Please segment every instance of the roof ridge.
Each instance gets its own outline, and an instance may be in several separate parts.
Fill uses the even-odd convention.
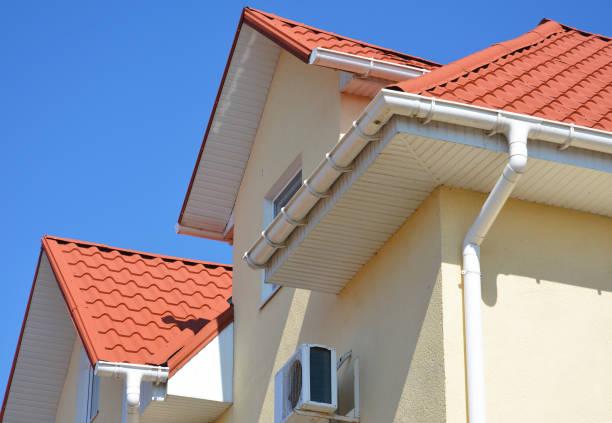
[[[258,13],[270,18],[276,19],[292,25],[303,27],[316,32],[323,33],[342,39],[366,46],[385,52],[403,57],[407,59],[411,59],[434,65],[440,65],[439,63],[416,56],[394,50],[360,40],[345,36],[329,31],[314,27],[304,23],[299,22],[257,9],[250,7],[245,7],[244,12],[248,11]],[[267,24],[264,21],[263,24]]]
[[[201,264],[207,267],[213,266],[226,268],[228,270],[232,270],[233,266],[228,264],[224,264],[194,259],[183,258],[179,257],[141,251],[111,246],[104,244],[97,243],[49,235],[44,235],[43,240],[48,239],[58,241],[62,243],[71,243],[84,245],[90,247],[102,248],[120,252],[124,252],[141,256],[148,256],[153,258],[157,258],[175,261],[179,261],[183,263]]]
[[[544,18],[540,21],[539,25],[541,25],[548,22],[555,22],[565,29],[575,31],[585,36],[592,36],[601,38],[603,40],[608,41],[612,41],[612,37],[586,31],[567,25],[560,23],[548,18]]]
[[[496,43],[484,49],[464,57],[432,71],[422,76],[395,84],[387,88],[398,88],[403,91],[410,92],[417,90],[422,91],[430,89],[437,85],[441,85],[458,77],[488,64],[506,55],[511,54],[519,50],[532,46],[554,34],[568,29],[556,21],[549,20],[545,20],[529,32],[512,39],[502,42]]]

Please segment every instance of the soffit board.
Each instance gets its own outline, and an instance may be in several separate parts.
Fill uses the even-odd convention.
[[[7,397],[1,421],[12,422],[47,422],[54,421],[76,336],[76,332],[73,326],[64,301],[46,254],[42,252],[23,331],[18,348],[15,365],[7,390]]]
[[[179,223],[183,226],[208,232],[222,239],[231,215],[236,197],[250,153],[252,144],[259,124],[280,52],[280,47],[272,41],[244,23],[239,32],[235,47],[212,120],[186,201]]]
[[[354,171],[344,175],[332,186],[332,195],[320,201],[309,214],[307,225],[297,228],[287,240],[287,248],[278,250],[268,263],[265,273],[266,282],[275,284],[332,293],[338,293],[433,191],[439,184],[488,193],[494,185],[507,161],[507,144],[503,135],[489,136],[483,131],[440,123],[423,124],[408,118],[396,117],[385,127],[383,139],[369,144],[355,160]],[[527,169],[512,194],[514,198],[608,216],[612,216],[612,167],[608,155],[572,148],[561,152],[553,144],[529,140],[530,157]]]

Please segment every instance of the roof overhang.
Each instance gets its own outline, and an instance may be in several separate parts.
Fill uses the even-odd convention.
[[[353,161],[351,171],[342,174],[332,185],[326,197],[314,202],[302,225],[290,231],[277,228],[284,216],[280,214],[265,231],[266,235],[258,240],[245,256],[257,265],[249,255],[261,246],[281,246],[261,267],[265,268],[265,281],[270,283],[332,293],[338,293],[432,192],[440,184],[484,192],[490,191],[507,161],[508,146],[505,136],[491,133],[496,127],[496,111],[471,106],[439,101],[451,107],[460,107],[475,113],[490,114],[492,124],[486,129],[451,123],[453,119],[447,115],[447,122],[432,120],[432,113],[425,100],[417,113],[402,113],[401,101],[419,100],[419,96],[384,90],[366,109],[362,117],[375,114],[387,121],[378,134],[379,140],[365,140],[364,145]],[[604,215],[612,217],[612,161],[609,153],[573,147],[561,151],[558,143],[529,139],[529,166],[513,192],[513,197],[525,200]],[[559,130],[559,140],[570,139],[576,128],[571,125],[535,119],[530,116],[506,115],[539,123],[541,134]],[[584,128],[580,130],[602,140],[600,150],[611,150],[612,134]],[[309,190],[303,186],[285,208],[295,216],[298,210],[296,198]],[[352,147],[342,145],[352,135],[348,132],[330,154]],[[326,164],[324,160],[314,173],[320,172]],[[322,180],[311,176],[310,181]]]
[[[422,68],[394,63],[323,48],[307,49],[296,44],[280,33],[262,25],[251,15],[243,13],[232,47],[202,144],[176,227],[176,233],[223,241],[231,243],[233,239],[233,208],[251,150],[281,49],[285,49],[306,63],[342,71],[339,90],[346,93],[372,97],[382,88],[392,83],[422,75],[428,71]]]
[[[41,252],[25,316],[5,394],[0,421],[54,421],[65,377],[76,337],[76,332],[48,258],[45,252]]]

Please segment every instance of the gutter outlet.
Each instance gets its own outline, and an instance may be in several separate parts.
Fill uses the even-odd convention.
[[[139,423],[140,412],[141,382],[152,382],[154,387],[153,400],[164,400],[166,393],[166,386],[169,375],[169,368],[160,366],[142,365],[123,363],[116,363],[101,361],[97,361],[95,368],[95,374],[101,376],[119,378],[125,380],[125,388],[127,407],[127,423]]]

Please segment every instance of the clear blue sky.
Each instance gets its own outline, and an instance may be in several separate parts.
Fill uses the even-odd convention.
[[[49,234],[157,253],[231,263],[232,248],[222,243],[176,235],[174,228],[244,2],[231,1],[38,1],[5,1],[0,8],[0,235],[0,279],[3,314],[0,348],[0,391],[2,398],[11,365],[43,234]],[[547,17],[590,32],[612,35],[612,1],[484,1],[362,2],[354,0],[341,2],[323,1],[252,1],[251,6],[341,34],[444,63],[521,34],[535,27],[542,17]]]

